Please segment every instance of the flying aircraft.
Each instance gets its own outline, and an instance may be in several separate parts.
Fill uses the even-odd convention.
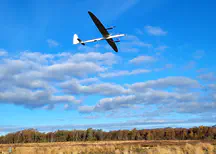
[[[117,38],[125,36],[125,34],[110,35],[108,31],[109,30],[113,29],[116,27],[114,26],[106,28],[104,26],[100,21],[92,12],[88,11],[88,13],[95,24],[102,35],[104,37],[100,38],[93,39],[91,40],[83,41],[79,38],[77,34],[74,34],[73,40],[73,44],[80,44],[85,45],[85,43],[95,42],[97,41],[106,40],[108,43],[112,48],[115,52],[118,52],[118,49],[115,42],[120,42],[120,40],[119,39],[115,41],[114,42],[113,38]]]

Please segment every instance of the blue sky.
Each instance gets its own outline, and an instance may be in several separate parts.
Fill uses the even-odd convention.
[[[23,0],[18,3],[10,1],[0,1],[0,8],[1,13],[0,20],[0,117],[0,134],[11,132],[27,128],[36,128],[41,131],[51,131],[59,129],[72,129],[101,128],[105,130],[119,129],[171,127],[191,127],[201,125],[206,125],[210,126],[216,123],[215,113],[216,105],[216,85],[215,46],[216,24],[213,18],[216,14],[214,1],[198,1],[154,0],[150,1],[142,0],[114,0],[52,1],[27,1]],[[111,34],[122,33],[128,34],[117,45],[120,51],[116,54],[104,41],[88,44],[84,46],[72,44],[72,38],[75,33],[83,40],[102,37],[88,14],[88,10],[92,12],[107,26],[116,26],[116,29],[112,30]]]

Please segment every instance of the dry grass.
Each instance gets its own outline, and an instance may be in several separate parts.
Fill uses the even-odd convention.
[[[42,143],[20,144],[0,145],[0,153],[8,154],[8,148],[12,146],[12,153],[15,154],[216,154],[216,141],[188,141],[102,141],[100,142],[72,142],[50,143]]]
[[[187,143],[186,145],[182,146],[163,146],[165,147],[161,146],[157,146],[156,148],[153,148],[146,152],[146,154],[215,154],[216,152],[216,147],[213,147],[215,146],[209,143],[200,143],[193,145]]]

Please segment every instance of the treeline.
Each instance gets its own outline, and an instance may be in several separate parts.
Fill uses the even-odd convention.
[[[90,128],[86,130],[70,130],[72,131],[64,130],[60,130],[53,132],[43,133],[38,131],[34,129],[30,129],[19,131],[14,133],[10,133],[4,136],[0,136],[0,144],[19,143],[24,143],[55,142],[78,141],[87,141],[122,140],[206,140],[204,139],[212,140],[216,139],[216,127],[211,127],[199,126],[201,127],[196,127],[188,129],[184,128],[169,128],[151,129],[147,129],[139,130],[135,129],[129,130],[123,130],[111,131],[107,132],[100,130],[102,129],[97,130]]]

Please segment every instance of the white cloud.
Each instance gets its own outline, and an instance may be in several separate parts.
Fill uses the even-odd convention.
[[[11,104],[20,105],[30,108],[38,108],[51,109],[55,107],[55,104],[67,104],[70,108],[75,105],[78,105],[81,101],[77,99],[72,95],[67,95],[59,86],[63,80],[70,80],[79,77],[78,84],[90,84],[94,87],[92,90],[90,86],[86,91],[85,86],[80,85],[81,89],[81,93],[85,94],[89,94],[93,93],[97,94],[100,88],[104,88],[104,92],[100,94],[110,95],[115,92],[118,92],[125,89],[118,85],[108,84],[100,84],[102,85],[93,84],[99,80],[95,77],[88,77],[89,75],[92,76],[107,69],[115,60],[116,56],[112,54],[108,53],[100,54],[95,53],[73,54],[68,53],[62,54],[41,54],[43,53],[25,51],[14,57],[6,58],[1,61],[0,66],[0,80],[5,82],[0,82],[0,103],[7,103]],[[86,77],[88,78],[81,78]]]
[[[169,49],[169,47],[165,45],[160,45],[162,46],[157,46],[159,47],[155,48],[155,50],[162,51],[166,50],[168,47]]]
[[[187,69],[186,70],[192,69],[196,66],[196,62],[195,61],[191,61],[187,63],[183,68],[183,69]]]
[[[50,39],[48,39],[47,42],[50,48],[51,47],[55,47],[59,46],[59,43],[57,41]]]
[[[203,74],[199,75],[198,78],[203,80],[210,81],[215,81],[216,79],[216,77],[213,72],[209,72],[211,73]]]
[[[102,72],[106,69],[105,68],[98,65],[92,62],[85,62],[75,63],[72,62],[68,63],[56,64],[46,67],[44,71],[45,71],[44,74],[46,77],[54,78],[54,77],[58,79],[62,78],[62,76],[80,77],[87,76],[89,74],[98,72]]]
[[[25,51],[21,53],[20,58],[22,60],[34,62],[40,63],[38,64],[47,63],[50,59],[51,61],[54,57],[53,55],[49,54],[43,54],[39,52],[35,52]]]
[[[123,41],[119,44],[119,49],[120,47],[121,52],[136,52],[140,51],[141,48],[151,48],[152,46],[152,44],[144,42],[137,37],[138,36],[132,35],[128,35],[122,38]]]
[[[71,62],[87,62],[85,61],[98,63],[100,64],[111,65],[116,64],[119,59],[120,58],[116,55],[110,52],[102,53],[104,54],[97,52],[90,52],[83,54],[79,53],[75,54],[69,56],[68,61]]]
[[[87,113],[96,112],[108,111],[117,110],[123,108],[131,108],[137,105],[143,104],[148,105],[156,105],[154,104],[166,106],[170,104],[182,103],[189,102],[197,101],[200,97],[195,93],[186,91],[186,92],[175,92],[166,91],[166,89],[171,87],[176,88],[186,89],[193,88],[200,88],[200,87],[199,83],[195,80],[189,78],[183,77],[166,77],[168,78],[163,78],[156,80],[152,80],[144,82],[131,84],[132,85],[127,85],[128,89],[126,89],[116,92],[119,94],[114,97],[107,98],[102,98],[96,105],[87,107],[85,106],[79,111]],[[92,91],[97,92],[94,90],[94,86],[91,86]],[[159,89],[159,88],[164,90],[155,90],[152,88]],[[114,94],[110,93],[109,92],[109,96],[113,95],[114,96]],[[103,91],[105,91],[104,88],[99,88]],[[109,87],[109,90],[113,91],[113,89]]]
[[[141,62],[148,63],[155,62],[156,60],[154,57],[150,56],[139,56],[129,61],[129,63],[138,64],[143,63]]]
[[[164,127],[164,128],[171,125],[172,127],[175,123],[175,126],[181,127],[183,123],[184,124],[188,124],[198,125],[195,123],[200,122],[214,123],[216,122],[215,118],[210,120],[199,118],[190,118],[185,120],[181,119],[177,119],[155,118],[147,118],[149,119],[144,119],[140,120],[140,119],[131,120],[120,122],[99,123],[89,124],[75,124],[55,125],[47,125],[33,126],[33,128],[34,128],[40,131],[50,131],[68,129],[86,129],[90,128],[97,129],[116,130],[120,128],[123,129],[127,129],[140,128],[144,129],[145,128],[150,128],[159,126],[160,127]],[[19,131],[25,129],[32,128],[32,126],[31,127],[25,126],[2,126],[0,130],[0,132],[12,132]]]
[[[102,83],[86,85],[82,85],[76,80],[71,80],[63,83],[61,83],[61,86],[64,91],[71,94],[81,94],[90,95],[97,94],[101,95],[110,96],[116,95],[125,94],[129,93],[129,91],[121,86],[116,84],[110,83]]]
[[[153,44],[146,43],[140,40],[137,36],[128,34],[123,38],[121,38],[125,41],[129,41],[128,44],[129,42],[133,44],[133,45],[137,45],[143,47],[151,47],[152,45]]]
[[[202,58],[205,54],[205,51],[201,50],[197,50],[193,55],[194,58],[198,60]]]
[[[178,112],[183,113],[198,113],[213,112],[216,110],[216,102],[191,102],[187,103],[177,104],[176,105],[175,107]]]
[[[81,106],[78,108],[79,112],[84,113],[91,113],[93,111],[94,107],[95,106]]]
[[[146,89],[147,88],[166,88],[170,87],[187,88],[199,88],[200,86],[200,85],[197,81],[186,77],[181,77],[181,76],[179,77],[168,77],[155,80],[151,80],[144,82],[135,83],[129,86],[132,90],[138,91],[142,91]]]
[[[55,105],[53,104],[48,104],[50,105],[46,105],[42,107],[44,110],[51,110],[55,108]]]
[[[0,49],[0,58],[2,56],[6,56],[8,53],[6,50],[2,49]]]
[[[93,78],[87,78],[79,80],[79,81],[81,84],[85,84],[97,82],[99,81],[99,79],[95,77]]]
[[[99,74],[101,76],[99,77],[105,78],[109,78],[121,76],[127,76],[140,74],[152,72],[150,70],[144,69],[137,69],[135,70],[129,71],[125,70],[121,70],[113,72],[107,73],[103,73]]]
[[[145,90],[138,92],[140,93],[135,92],[131,92],[130,91],[131,95],[125,95],[108,98],[104,98],[99,101],[96,105],[90,107],[90,110],[89,108],[85,109],[85,108],[81,111],[87,113],[96,112],[113,111],[118,110],[124,108],[131,108],[137,105],[145,104],[145,106],[150,105],[156,105],[156,103],[159,107],[161,105],[166,106],[169,104],[174,104],[178,103],[196,101],[197,99],[196,94],[190,93],[185,94],[183,93],[170,92],[155,90],[151,89],[147,89]]]
[[[160,78],[156,80],[147,80],[143,82],[131,83],[128,85],[122,85],[114,83],[101,81],[103,78],[107,78],[145,73],[151,72],[148,70],[142,69],[126,70],[116,71],[112,69],[112,65],[118,62],[118,57],[112,53],[93,53],[95,52],[74,54],[69,53],[55,54],[46,54],[26,51],[18,55],[8,58],[7,57],[2,60],[0,66],[0,80],[5,82],[0,82],[0,103],[3,103],[19,105],[29,108],[40,108],[50,110],[61,104],[66,110],[75,109],[83,113],[87,113],[107,111],[115,111],[128,108],[128,110],[136,107],[153,105],[166,107],[173,111],[182,112],[186,112],[169,106],[176,104],[184,103],[201,102],[201,97],[199,93],[202,89],[198,81],[182,76]],[[132,60],[132,63],[137,63],[155,61],[154,57],[148,56],[139,56]],[[89,95],[98,96],[101,98],[96,103],[91,106],[80,98],[85,97],[89,97]],[[212,99],[216,100],[216,95],[212,94],[206,101],[214,105]],[[208,86],[211,88],[211,93],[214,92],[214,85],[212,84]],[[208,105],[203,106],[208,110],[212,111]],[[167,65],[163,68],[169,68],[173,65]],[[109,71],[110,67],[113,71]]]
[[[145,29],[148,34],[156,36],[163,36],[167,34],[167,32],[163,30],[163,29],[159,27],[155,27],[151,26],[147,25],[149,26],[145,26]]]
[[[208,89],[216,91],[216,84],[209,84],[207,87]]]
[[[134,95],[130,95],[126,96],[119,96],[111,98],[105,98],[101,99],[96,105],[95,104],[94,111],[107,111],[115,109],[122,107],[122,108],[131,106],[132,105],[133,105],[136,98],[136,96]]]
[[[84,116],[85,119],[97,119],[101,117],[98,116]]]
[[[46,90],[42,90],[32,91],[28,89],[22,88],[12,88],[11,86],[10,90],[0,92],[0,102],[8,103],[17,105],[21,105],[30,108],[36,108],[43,107],[47,105],[53,105],[59,103],[64,103],[68,102],[75,103],[75,104],[79,103],[79,100],[76,100],[75,97],[66,95],[62,96],[53,95],[52,91]]]

